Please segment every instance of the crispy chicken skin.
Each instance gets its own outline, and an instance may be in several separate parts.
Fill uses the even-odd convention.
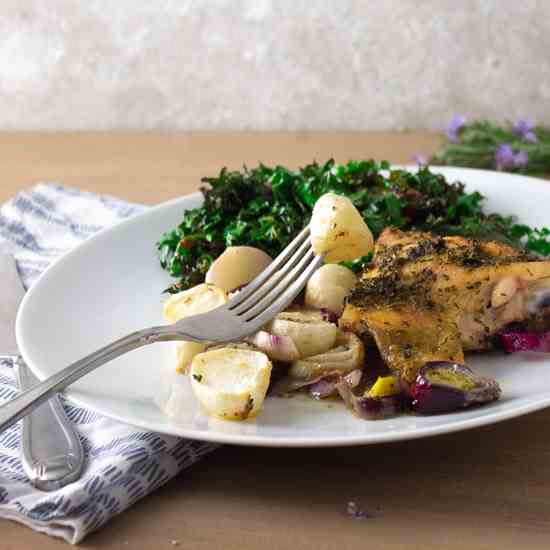
[[[340,322],[341,328],[363,335],[373,337],[387,365],[393,370],[401,373],[405,380],[412,382],[421,366],[429,360],[450,360],[462,362],[464,350],[479,350],[491,348],[496,333],[510,323],[522,322],[537,330],[550,326],[550,261],[542,261],[525,252],[494,241],[480,241],[459,237],[442,237],[420,232],[404,232],[389,227],[381,235],[376,243],[373,260],[363,273],[359,283],[349,297]]]

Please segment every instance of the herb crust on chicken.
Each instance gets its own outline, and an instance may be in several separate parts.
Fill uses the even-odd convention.
[[[376,244],[373,259],[363,272],[360,281],[348,298],[344,312],[340,320],[340,327],[365,336],[372,335],[384,360],[391,369],[400,373],[406,381],[412,382],[421,366],[429,361],[444,360],[464,362],[464,350],[481,350],[491,348],[496,334],[509,324],[519,322],[541,329],[549,326],[548,307],[544,297],[550,294],[550,262],[541,260],[532,254],[495,241],[484,241],[455,236],[443,237],[416,231],[405,232],[389,227],[380,236]]]

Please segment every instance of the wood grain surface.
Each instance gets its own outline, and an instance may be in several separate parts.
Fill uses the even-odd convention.
[[[509,550],[550,548],[550,409],[489,427],[427,439],[374,446],[326,449],[274,449],[223,447],[121,515],[79,545],[91,549],[159,549],[166,548],[242,550],[309,549],[490,549]],[[216,174],[222,166],[253,165],[259,161],[297,166],[315,159],[383,158],[400,163],[410,162],[413,153],[432,151],[440,138],[430,133],[294,133],[239,133],[153,134],[111,133],[105,134],[0,134],[0,201],[4,201],[19,190],[38,181],[54,181],[151,205],[198,189],[201,176]],[[13,522],[0,521],[0,549],[66,549],[66,543],[41,535]],[[346,514],[346,503],[352,499],[374,516],[368,520],[355,520]]]

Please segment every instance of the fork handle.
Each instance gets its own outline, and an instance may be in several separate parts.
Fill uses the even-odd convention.
[[[130,351],[156,342],[180,340],[202,341],[193,336],[182,333],[180,323],[177,332],[170,326],[160,326],[142,330],[129,334],[75,362],[31,388],[21,393],[17,397],[0,407],[0,433],[31,412],[51,397],[87,374],[106,363]]]
[[[37,489],[44,491],[56,490],[74,481],[80,477],[85,461],[82,446],[73,425],[67,417],[58,396],[55,395],[23,419],[21,430],[21,462],[29,480]],[[30,371],[20,356],[16,356],[14,360],[14,368],[20,390],[23,391],[39,382]]]

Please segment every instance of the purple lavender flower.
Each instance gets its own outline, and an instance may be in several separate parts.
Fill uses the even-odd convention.
[[[514,167],[514,153],[511,144],[501,144],[498,148],[495,154],[495,165],[497,170],[502,170]]]
[[[501,171],[526,166],[528,162],[528,153],[525,151],[518,151],[516,154],[510,144],[501,144],[498,148],[495,154],[495,165],[496,169]]]
[[[449,141],[456,143],[460,142],[459,133],[460,129],[466,124],[466,118],[461,115],[455,115],[451,120],[446,128],[445,133]]]
[[[428,158],[422,153],[417,153],[413,156],[413,160],[420,166],[427,166],[429,163]]]
[[[521,150],[515,154],[514,161],[515,168],[516,167],[525,167],[528,163],[528,152],[524,150]]]
[[[514,132],[523,140],[527,142],[536,143],[537,141],[537,137],[533,131],[535,125],[531,117],[526,119],[519,119],[516,123],[514,127]]]

